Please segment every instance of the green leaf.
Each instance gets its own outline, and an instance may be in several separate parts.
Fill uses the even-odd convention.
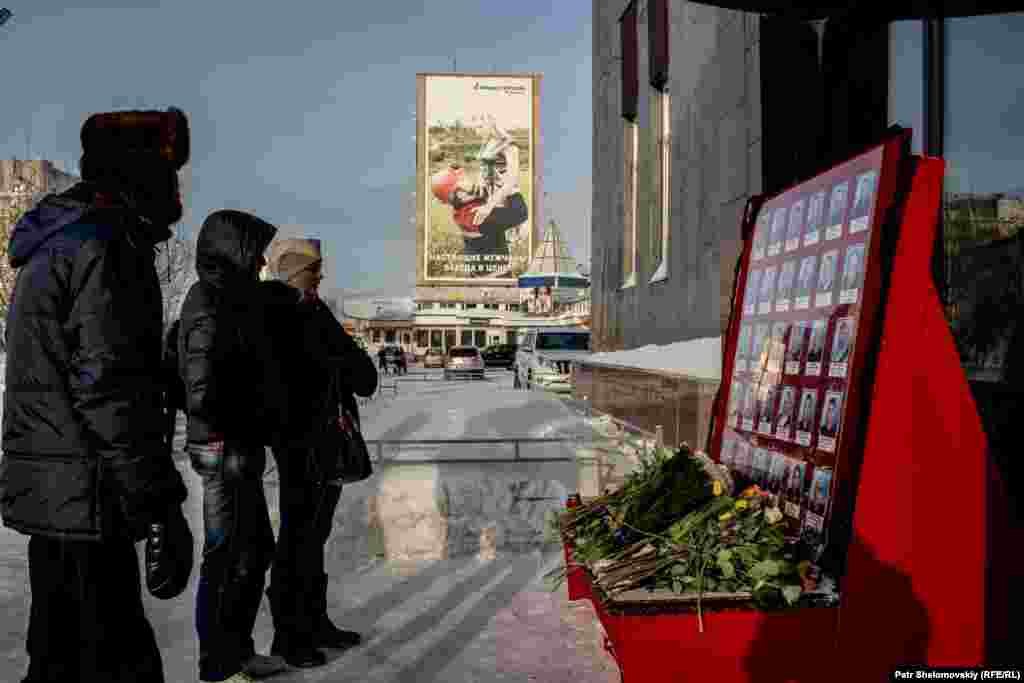
[[[723,549],[718,552],[718,560],[721,562],[726,562],[732,559],[733,552],[728,549]]]
[[[725,578],[730,579],[735,576],[735,570],[733,565],[731,561],[727,560],[722,560],[720,555],[718,566],[722,573]]]
[[[802,592],[801,587],[796,585],[787,585],[782,588],[782,593],[788,605],[792,605],[795,604],[799,598]]]
[[[770,560],[764,560],[759,562],[750,569],[750,574],[752,578],[761,580],[778,575],[779,571],[778,561]]]
[[[759,560],[759,555],[757,547],[753,545],[746,544],[736,548],[735,553],[740,560],[746,567],[750,567],[756,564]]]

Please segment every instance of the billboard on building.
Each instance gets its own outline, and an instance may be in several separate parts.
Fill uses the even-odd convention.
[[[417,79],[417,188],[417,282],[422,285],[515,285],[517,276],[526,270],[535,242],[535,219],[540,191],[537,159],[539,75],[451,74],[418,74]]]

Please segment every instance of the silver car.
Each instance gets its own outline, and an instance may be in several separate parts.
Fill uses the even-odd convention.
[[[480,379],[484,379],[484,362],[479,350],[474,346],[455,346],[450,349],[445,357],[444,376],[446,380],[460,375],[476,377]]]

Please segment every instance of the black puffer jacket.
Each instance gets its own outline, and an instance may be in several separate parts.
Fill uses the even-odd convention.
[[[182,307],[178,340],[179,371],[184,384],[189,442],[204,443],[223,437],[267,444],[287,423],[287,404],[282,398],[283,382],[266,329],[264,306],[257,300],[257,262],[276,233],[274,226],[242,211],[222,210],[210,215],[203,224],[197,243],[197,270],[199,281],[190,288]]]
[[[6,325],[7,356],[3,422],[3,456],[0,462],[0,510],[5,525],[24,533],[80,540],[99,540],[128,535],[140,540],[150,519],[184,500],[187,494],[180,475],[162,444],[163,421],[161,367],[162,299],[154,263],[154,243],[167,235],[151,235],[132,213],[122,209],[95,209],[89,187],[81,184],[63,195],[49,196],[20,220],[13,232],[9,246],[10,264],[19,270]]]
[[[323,414],[325,404],[335,411],[338,402],[328,403],[329,379],[334,372],[342,395],[337,398],[358,420],[359,414],[354,395],[371,396],[377,389],[377,371],[371,359],[346,332],[323,301],[301,302],[301,292],[281,282],[272,281],[260,283],[260,300],[266,305],[268,328],[279,355],[287,386],[287,401],[290,406],[290,420],[281,445],[291,448],[306,446],[316,434],[316,416]]]

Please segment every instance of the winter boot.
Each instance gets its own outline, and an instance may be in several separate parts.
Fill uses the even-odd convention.
[[[256,654],[252,654],[243,665],[243,671],[254,678],[264,678],[283,671],[287,668],[286,663],[281,657]]]
[[[327,599],[328,577],[325,573],[321,573],[316,581],[311,592],[311,603],[309,612],[312,616],[314,640],[315,646],[338,649],[345,649],[360,644],[363,636],[356,632],[338,628],[332,623],[327,614]]]
[[[281,634],[275,634],[271,649],[271,654],[283,658],[288,665],[298,668],[312,668],[325,665],[327,661],[324,653],[309,644],[297,643],[288,640],[288,637]]]
[[[267,593],[275,634],[270,651],[271,655],[283,658],[288,665],[299,668],[312,668],[326,664],[326,656],[316,648],[314,636],[311,630],[308,617],[295,607],[307,601],[306,596],[279,594],[272,586]]]

